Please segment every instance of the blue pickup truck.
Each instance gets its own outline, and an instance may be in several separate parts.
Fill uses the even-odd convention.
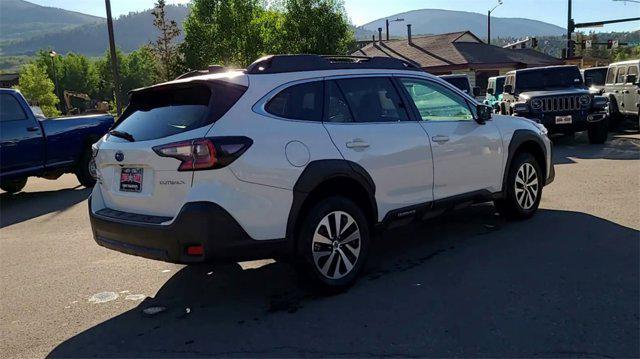
[[[15,193],[23,190],[29,176],[37,176],[49,179],[56,179],[65,173],[75,173],[82,186],[91,187],[95,184],[95,167],[93,160],[91,145],[108,132],[115,120],[111,115],[94,115],[56,118],[46,118],[42,115],[34,112],[20,92],[10,89],[0,89],[0,188],[9,193]]]

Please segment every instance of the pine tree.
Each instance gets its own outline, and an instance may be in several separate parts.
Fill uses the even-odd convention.
[[[157,40],[152,45],[153,51],[158,59],[159,65],[159,78],[168,82],[176,76],[175,69],[177,61],[178,52],[174,40],[179,36],[181,32],[175,20],[167,20],[165,8],[166,5],[165,0],[158,0],[152,12],[155,18],[153,23],[160,33]]]

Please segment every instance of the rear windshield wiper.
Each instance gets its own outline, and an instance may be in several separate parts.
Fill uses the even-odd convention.
[[[112,130],[108,133],[111,135],[117,137],[122,138],[130,142],[135,142],[135,140],[133,136],[130,133],[122,131],[114,130]]]

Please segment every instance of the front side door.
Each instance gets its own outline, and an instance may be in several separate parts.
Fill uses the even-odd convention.
[[[32,116],[28,115],[27,109],[23,108],[17,98],[11,93],[0,93],[0,157],[2,160],[0,162],[2,176],[13,175],[42,169],[44,164],[44,140],[41,128],[38,123],[38,120]]]
[[[433,168],[429,140],[417,121],[410,121],[407,109],[390,77],[353,77],[326,81],[326,87],[324,124],[333,142],[343,157],[363,167],[372,178],[376,186],[376,197],[380,221],[389,211],[432,201]]]
[[[445,86],[426,79],[412,78],[400,78],[400,82],[415,104],[415,109],[422,120],[420,123],[431,138],[434,167],[434,200],[481,191],[499,192],[501,188],[502,140],[496,125],[489,121],[481,125],[474,120],[474,112],[465,98]]]

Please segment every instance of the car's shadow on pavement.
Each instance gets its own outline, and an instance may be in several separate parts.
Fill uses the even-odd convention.
[[[13,194],[4,193],[0,194],[0,228],[2,228],[50,213],[64,210],[87,199],[92,190],[78,186],[73,188],[51,191],[25,192]]]
[[[388,232],[373,248],[367,271],[356,285],[346,293],[326,297],[313,294],[287,264],[271,263],[258,268],[242,270],[239,265],[186,267],[174,275],[152,298],[148,298],[136,308],[86,330],[60,344],[50,353],[49,357],[93,357],[330,356],[364,357],[369,356],[484,356],[600,357],[605,356],[639,357],[639,270],[640,232],[597,217],[577,212],[541,210],[530,221],[506,222],[496,216],[491,205],[478,205],[442,216],[408,228]],[[164,306],[167,311],[151,316],[145,315],[142,310],[152,306]]]

